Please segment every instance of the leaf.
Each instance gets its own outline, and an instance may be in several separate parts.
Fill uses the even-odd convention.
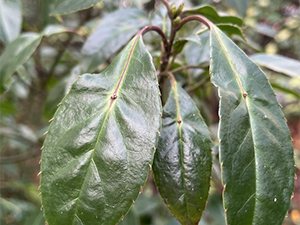
[[[212,82],[219,88],[220,104],[219,114],[220,118],[219,129],[220,151],[220,158],[222,169],[222,179],[224,186],[224,207],[226,212],[227,224],[234,225],[248,225],[252,224],[281,225],[289,206],[294,184],[294,168],[293,149],[290,134],[283,114],[277,101],[274,93],[264,73],[224,34],[216,26],[211,27],[211,66]]]
[[[173,48],[174,50],[173,51],[177,54],[179,54],[183,49],[186,43],[190,41],[191,42],[193,42],[199,45],[200,47],[201,43],[201,40],[199,36],[195,34],[190,35],[185,37],[180,38],[174,43]]]
[[[300,62],[296,60],[282,56],[278,55],[270,55],[263,53],[258,53],[251,56],[251,57],[254,61],[260,65],[277,72],[285,74],[292,77],[300,77]]]
[[[0,94],[5,90],[5,83],[10,77],[21,65],[27,61],[37,48],[41,41],[44,36],[48,37],[51,35],[68,31],[63,26],[57,25],[48,25],[40,34],[36,33],[24,33],[8,45],[0,58]]]
[[[199,14],[204,16],[212,22],[216,24],[231,24],[235,25],[239,27],[243,26],[243,20],[240,18],[233,16],[219,16],[219,15],[215,9],[212,6],[206,5],[195,9],[192,9],[184,11],[187,15],[197,15]]]
[[[160,119],[161,105],[156,75],[151,56],[146,49],[139,33],[122,51],[105,71],[99,74],[84,74],[75,82],[58,109],[49,128],[42,155],[41,174],[41,185],[42,201],[46,220],[50,225],[63,224],[110,224],[115,225],[128,211],[146,180],[152,160],[157,141],[157,137],[160,126]]]
[[[18,37],[20,32],[22,19],[21,12],[21,1],[19,0],[0,0],[0,39],[6,44],[10,43],[12,41]]]
[[[24,33],[8,45],[7,47],[0,58],[0,66],[1,64],[0,71],[0,92],[1,94],[4,90],[4,82],[15,72],[17,68],[25,62],[33,53],[37,47],[40,43],[42,38],[43,37],[36,33]]]
[[[232,8],[240,15],[243,17],[247,16],[246,15],[246,13],[248,6],[248,0],[226,0],[226,1],[229,5]]]
[[[85,9],[90,7],[101,1],[102,0],[54,0],[52,8],[50,12],[50,15],[62,14],[66,14],[78,11],[79,10]]]
[[[224,32],[230,37],[234,36],[232,35],[237,35],[241,37],[242,38],[244,39],[242,40],[246,40],[244,35],[242,31],[238,26],[226,24],[218,24],[217,27]]]
[[[157,150],[155,156],[153,168],[156,183],[162,197],[170,210],[181,223],[185,225],[198,224],[205,207],[209,191],[212,160],[210,145],[210,139],[209,132],[195,104],[184,90],[174,81],[168,100],[163,110],[162,129]]]
[[[103,63],[114,53],[115,53],[133,37],[138,31],[142,27],[148,24],[148,20],[147,16],[145,12],[138,9],[130,8],[132,9],[124,9],[118,10],[110,14],[103,18],[95,32],[89,37],[83,47],[82,52],[83,56],[81,62],[82,71],[87,72],[85,71],[93,72],[99,65]]]

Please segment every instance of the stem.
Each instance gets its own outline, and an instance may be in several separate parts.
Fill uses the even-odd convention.
[[[143,28],[139,33],[139,34],[143,35],[148,32],[150,31],[154,31],[158,33],[161,37],[164,44],[164,46],[165,52],[169,51],[169,45],[166,35],[164,33],[159,27],[155,26],[147,26]]]
[[[200,22],[204,24],[205,24],[210,30],[213,25],[211,22],[211,21],[204,17],[200,15],[191,15],[193,16],[188,16],[182,19],[178,26],[177,25],[176,30],[178,30],[185,24],[190,21],[194,21],[195,20]]]
[[[168,13],[170,19],[173,20],[173,18],[171,9],[170,5],[167,0],[161,0],[164,5],[166,6]]]

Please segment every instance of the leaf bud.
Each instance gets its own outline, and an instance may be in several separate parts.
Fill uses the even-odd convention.
[[[172,17],[175,18],[177,15],[177,9],[175,5],[174,4],[171,8]]]
[[[181,23],[181,19],[178,15],[174,20],[173,23],[174,28],[175,26],[179,25],[180,21]]]
[[[183,3],[178,7],[176,15],[178,15],[178,17],[181,13],[183,9],[184,5]]]

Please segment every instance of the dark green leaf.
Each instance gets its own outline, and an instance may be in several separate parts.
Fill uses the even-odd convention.
[[[239,36],[245,40],[245,37],[242,31],[238,26],[227,24],[218,24],[217,27],[224,32],[230,37],[234,36],[232,35],[237,35]]]
[[[156,183],[162,197],[170,210],[174,215],[182,224],[187,225],[198,224],[205,207],[209,191],[212,159],[211,154],[209,132],[195,104],[186,92],[174,81],[169,98],[163,110],[162,129],[157,150],[155,157],[153,169]]]
[[[54,0],[53,4],[52,9],[50,12],[50,15],[63,14],[65,14],[75,12],[79,10],[85,9],[90,7],[101,1],[102,0]]]
[[[136,199],[147,177],[157,142],[158,131],[160,126],[160,118],[161,106],[156,75],[151,56],[147,51],[139,34],[129,43],[106,70],[99,74],[85,74],[76,81],[67,95],[63,100],[54,117],[49,129],[42,154],[41,175],[41,183],[42,201],[46,220],[50,225],[71,224],[110,224],[115,225],[128,211],[132,204]]]
[[[236,10],[237,13],[243,17],[247,16],[246,15],[246,13],[248,6],[248,0],[226,0],[226,1],[230,6],[232,8],[235,10]]]
[[[4,90],[4,82],[14,73],[16,69],[26,61],[33,53],[37,47],[40,43],[41,42],[42,36],[36,33],[26,33],[20,36],[8,45],[8,46],[5,50],[0,58],[0,66],[1,64],[0,71],[0,92],[1,94]]]
[[[83,47],[82,52],[83,56],[81,62],[82,71],[87,72],[85,71],[93,72],[100,64],[105,62],[112,54],[116,52],[132,38],[138,31],[142,27],[148,24],[148,20],[147,16],[145,12],[137,9],[132,8],[130,9],[122,9],[114,12],[106,16],[100,23],[98,27],[94,33],[89,37]]]
[[[179,54],[183,49],[186,43],[190,41],[191,42],[193,42],[199,45],[200,47],[201,43],[201,40],[199,36],[195,34],[193,34],[182,38],[180,38],[175,42],[173,46],[173,50],[175,54]]]
[[[292,77],[300,77],[300,62],[297,60],[278,55],[270,55],[263,53],[259,53],[251,56],[251,57],[254,61],[260,65],[277,72],[285,74]]]
[[[219,88],[220,102],[220,122],[219,126],[220,158],[222,169],[222,176],[224,187],[224,204],[228,225],[250,225],[254,224],[281,225],[289,206],[294,184],[294,170],[293,148],[289,131],[283,114],[277,101],[274,93],[264,73],[223,33],[216,27],[212,25],[211,34],[211,66],[212,82]]]
[[[219,15],[213,7],[211,6],[206,5],[199,8],[187,10],[187,11],[184,12],[188,15],[197,15],[199,14],[204,16],[212,22],[216,24],[225,24],[227,23],[235,25],[241,27],[243,24],[243,20],[237,17],[233,16],[219,16]]]
[[[12,41],[19,36],[20,31],[21,27],[22,18],[21,13],[21,1],[19,0],[0,0],[0,39],[6,44],[10,43]]]

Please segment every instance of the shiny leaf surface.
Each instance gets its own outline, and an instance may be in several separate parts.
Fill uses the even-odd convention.
[[[211,66],[212,82],[219,88],[220,104],[219,114],[220,118],[219,130],[220,150],[220,158],[222,169],[222,179],[224,186],[224,201],[227,223],[231,225],[250,225],[254,224],[281,225],[289,206],[294,183],[294,168],[293,149],[290,134],[283,114],[277,101],[274,93],[265,75],[256,64],[252,61],[223,33],[216,27],[212,25],[211,34]]]
[[[41,174],[41,191],[45,217],[49,225],[74,224],[93,224],[114,225],[126,214],[137,197],[141,188],[144,184],[152,161],[160,124],[161,104],[155,71],[150,54],[147,51],[139,34],[127,45],[106,70],[99,74],[84,74],[73,84],[71,89],[60,105],[49,128],[42,155]]]
[[[260,65],[277,72],[285,74],[292,77],[300,77],[300,62],[297,60],[278,55],[270,55],[262,53],[258,53],[251,56],[251,57],[254,61]]]
[[[209,132],[195,104],[186,92],[174,81],[168,100],[164,108],[162,121],[163,125],[155,158],[153,168],[156,183],[162,197],[170,210],[173,214],[182,224],[187,225],[198,224],[205,207],[208,195],[208,191],[210,186],[210,179],[212,159],[211,154]]]
[[[138,31],[141,28],[148,24],[148,19],[146,13],[141,10],[132,8],[130,9],[124,9],[118,10],[108,15],[102,19],[98,27],[94,33],[89,37],[83,47],[82,52],[83,56],[81,62],[82,71],[87,72],[93,72],[100,64],[105,62],[112,54],[116,52],[132,38]]]
[[[21,1],[19,0],[8,0],[10,1],[4,0],[0,0],[0,38],[3,42],[7,44],[14,40],[14,39],[18,37],[20,32],[22,19],[21,16]]]
[[[88,8],[101,1],[102,0],[54,0],[52,8],[50,12],[50,15],[61,14],[65,14],[75,12],[79,10],[85,9]]]

